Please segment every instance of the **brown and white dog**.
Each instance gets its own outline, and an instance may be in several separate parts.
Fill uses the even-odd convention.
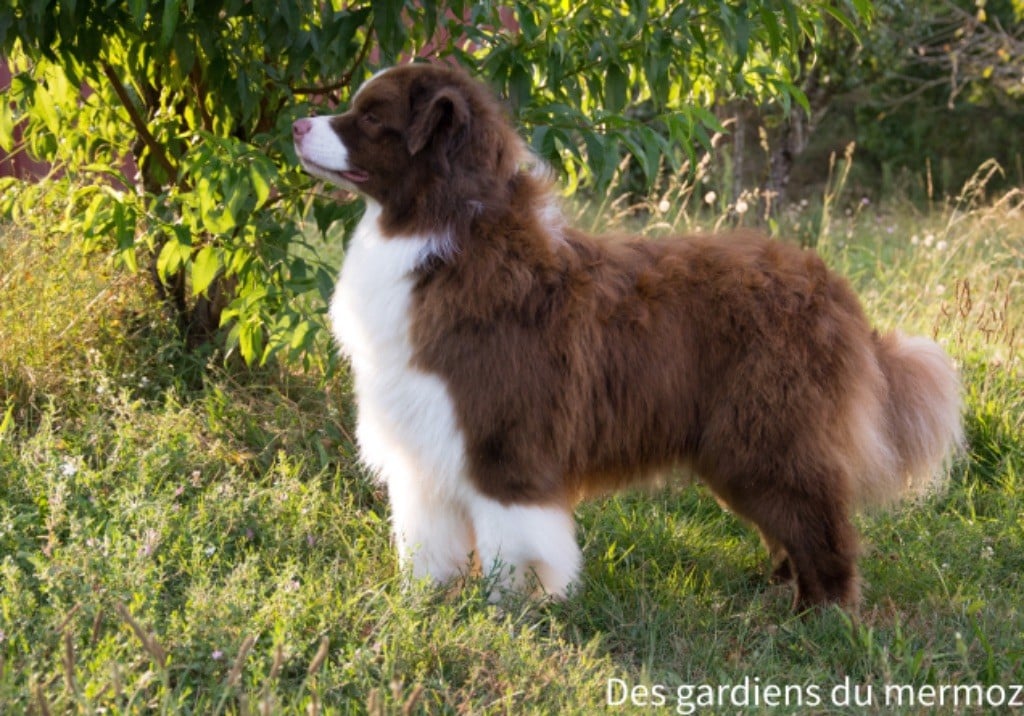
[[[548,594],[564,595],[577,576],[581,561],[572,512],[580,499],[635,483],[664,468],[687,465],[729,508],[758,527],[780,577],[795,580],[797,607],[832,601],[852,606],[858,598],[857,543],[851,512],[930,486],[961,439],[959,377],[940,347],[928,339],[873,333],[849,284],[809,251],[747,233],[654,240],[593,238],[564,224],[549,183],[489,90],[457,69],[413,63],[382,72],[358,89],[346,114],[297,120],[293,127],[296,152],[308,173],[362,194],[367,208],[349,246],[329,312],[335,334],[354,371],[360,454],[387,484],[398,554],[413,575],[442,583],[465,572],[473,554],[502,587],[519,587],[532,571]]]

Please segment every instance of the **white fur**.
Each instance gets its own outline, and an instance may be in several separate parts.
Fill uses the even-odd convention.
[[[575,539],[575,525],[570,511],[556,506],[528,505],[505,505],[486,498],[478,498],[471,503],[470,512],[476,533],[477,553],[486,576],[495,579],[499,587],[520,590],[527,585],[531,576],[535,576],[547,594],[563,597],[578,575],[582,556]]]
[[[362,91],[367,87],[375,80],[383,75],[394,67],[386,67],[376,71],[364,82],[360,85],[352,96],[350,101],[350,105],[355,103],[356,100]]]
[[[310,174],[353,192],[359,192],[359,187],[341,174],[353,169],[349,160],[348,151],[332,128],[330,116],[318,116],[300,120],[308,125],[308,131],[300,137],[296,138],[294,146],[298,157],[304,169]]]
[[[565,242],[565,232],[567,224],[560,202],[554,192],[549,192],[544,201],[535,209],[539,224],[546,230],[549,237],[554,244],[559,244]],[[549,166],[541,159],[533,155],[524,145],[522,151],[531,158],[528,164],[531,174],[539,181],[546,184],[551,181],[552,172]]]
[[[358,407],[357,438],[364,461],[377,472],[387,487],[392,508],[393,532],[401,563],[416,578],[429,578],[441,584],[466,569],[475,546],[484,573],[497,577],[500,586],[521,587],[523,576],[534,569],[543,589],[551,594],[563,596],[579,570],[580,556],[570,512],[555,507],[530,505],[502,505],[479,492],[468,476],[465,442],[447,386],[438,376],[416,369],[410,335],[410,318],[414,268],[444,241],[444,237],[383,237],[379,225],[381,206],[367,198],[367,211],[353,235],[331,304],[330,315],[335,336],[352,363]]]

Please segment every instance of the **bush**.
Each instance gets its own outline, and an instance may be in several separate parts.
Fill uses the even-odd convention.
[[[480,2],[425,3],[378,0],[363,4],[253,0],[84,2],[17,0],[0,11],[0,52],[7,56],[15,75],[0,104],[0,148],[28,152],[55,166],[48,180],[32,187],[9,179],[1,186],[0,213],[29,220],[41,204],[56,208],[63,219],[49,229],[71,236],[87,250],[110,251],[121,266],[151,270],[157,294],[172,310],[190,345],[216,343],[254,364],[278,358],[309,362],[321,331],[332,274],[316,246],[336,220],[351,225],[359,209],[313,192],[297,169],[288,126],[297,117],[342,103],[375,65],[419,54],[454,59],[481,72],[505,95],[538,152],[577,185],[601,191],[631,178],[648,187],[662,172],[692,169],[696,152],[710,150],[709,132],[723,129],[709,109],[722,96],[744,96],[807,105],[797,82],[799,52],[813,46],[827,21],[849,27],[872,12],[870,3],[755,1],[736,6],[711,1],[659,4],[597,0],[575,5]]]

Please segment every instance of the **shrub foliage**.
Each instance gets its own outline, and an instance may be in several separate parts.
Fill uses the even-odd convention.
[[[9,178],[0,188],[0,212],[29,221],[41,205],[54,208],[63,219],[48,230],[70,234],[88,250],[110,251],[127,269],[152,271],[158,297],[171,308],[191,345],[215,343],[255,364],[275,359],[312,360],[333,273],[319,256],[318,240],[335,221],[354,222],[358,208],[310,191],[295,162],[288,128],[296,117],[337,107],[377,67],[418,56],[458,61],[486,78],[504,95],[537,152],[567,177],[570,186],[603,191],[625,180],[649,186],[663,169],[685,172],[710,145],[710,133],[724,130],[710,109],[721,98],[745,97],[789,108],[808,104],[799,84],[806,59],[826,31],[853,30],[873,13],[868,0],[752,0],[742,3],[589,0],[581,3],[470,2],[422,3],[412,0],[331,1],[195,0],[15,0],[0,11],[0,48],[14,75],[0,102],[0,149],[27,152],[54,167],[47,180],[30,185]]]

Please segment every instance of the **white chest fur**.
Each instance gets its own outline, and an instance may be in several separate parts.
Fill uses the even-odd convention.
[[[349,356],[354,373],[358,415],[358,437],[362,457],[388,485],[392,502],[415,481],[420,492],[425,489],[445,501],[466,490],[464,444],[447,387],[437,376],[422,372],[413,365],[414,353],[410,338],[413,271],[432,242],[429,237],[383,237],[379,229],[380,206],[368,199],[367,210],[351,240],[330,307],[333,332],[344,353]]]
[[[562,596],[579,570],[580,552],[575,542],[572,516],[563,506],[503,505],[480,494],[469,477],[465,442],[447,386],[438,376],[421,371],[413,365],[414,351],[410,336],[415,268],[426,252],[444,251],[445,237],[383,237],[379,229],[380,206],[367,199],[367,212],[354,233],[329,310],[333,331],[343,351],[349,356],[354,373],[358,415],[357,437],[363,460],[376,471],[387,487],[391,506],[393,531],[401,563],[411,567],[412,576],[446,582],[465,568],[469,554],[476,553],[485,574],[502,575],[501,581],[515,582],[534,569],[546,590]]]

